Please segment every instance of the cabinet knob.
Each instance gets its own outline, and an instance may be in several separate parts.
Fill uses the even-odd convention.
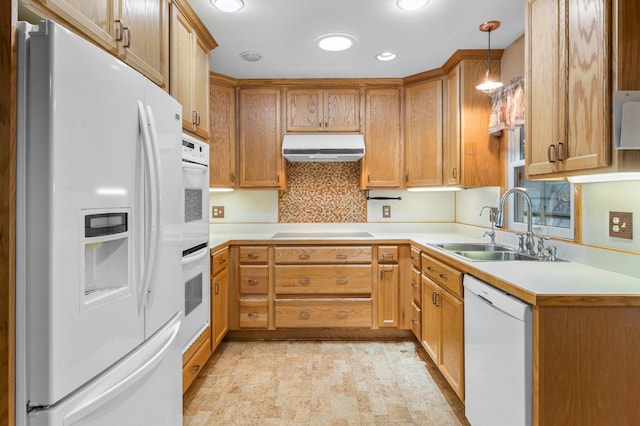
[[[346,278],[338,278],[337,280],[336,278],[336,283],[339,284],[343,285],[348,283],[348,279]]]
[[[427,270],[432,272],[436,270],[435,269],[433,266],[427,266]]]
[[[310,318],[311,315],[310,314],[308,311],[303,311],[299,313],[299,318],[303,319],[307,319]]]
[[[342,260],[343,260],[347,259],[348,255],[343,253],[338,253],[337,255],[336,253],[336,258]]]
[[[259,313],[257,312],[251,312],[247,314],[249,318],[254,318],[254,319],[259,317]]]
[[[439,274],[440,278],[441,278],[445,280],[449,279],[448,278],[447,274]]]
[[[306,285],[310,283],[310,282],[309,278],[301,278],[298,280],[299,284],[304,285]]]
[[[248,284],[252,285],[256,285],[259,284],[259,280],[257,279],[249,279],[248,282]]]
[[[412,287],[417,288],[418,286],[419,285],[415,282],[412,282],[411,285]]]
[[[257,253],[250,253],[246,256],[251,259],[255,259],[259,257],[259,254]]]
[[[298,258],[302,260],[306,260],[310,258],[310,255],[306,253],[302,253],[298,255]]]
[[[348,312],[344,311],[338,311],[336,314],[336,316],[340,318],[344,318],[348,316]]]

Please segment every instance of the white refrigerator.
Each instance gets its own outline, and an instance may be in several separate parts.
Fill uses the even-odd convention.
[[[18,108],[16,350],[16,419],[18,425],[182,425],[181,348],[177,337],[185,298],[181,288],[181,106],[168,94],[122,62],[50,20],[36,25],[18,23]]]

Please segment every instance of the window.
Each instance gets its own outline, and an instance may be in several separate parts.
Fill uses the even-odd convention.
[[[542,180],[530,181],[525,179],[525,166],[524,153],[525,142],[524,127],[509,132],[508,188],[519,187],[526,188],[532,202],[534,233],[570,239],[574,239],[573,210],[574,212],[573,185],[564,180]],[[528,213],[526,204],[522,196],[515,194],[509,200],[508,227],[513,230],[526,231]]]

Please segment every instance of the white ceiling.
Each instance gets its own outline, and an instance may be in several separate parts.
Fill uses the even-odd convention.
[[[414,12],[402,11],[396,7],[396,0],[244,0],[245,8],[234,14],[224,13],[211,6],[208,0],[188,0],[219,45],[211,54],[211,71],[238,78],[399,78],[441,67],[457,49],[487,49],[487,34],[479,30],[479,25],[486,20],[501,20],[500,28],[491,33],[491,48],[504,49],[524,33],[524,0],[432,0],[426,7]],[[324,52],[313,44],[317,36],[331,32],[345,32],[356,36],[355,46],[343,52]],[[239,54],[245,51],[257,52],[263,57],[260,61],[251,63],[240,58]],[[389,50],[397,54],[395,61],[381,62],[375,59],[376,54]]]

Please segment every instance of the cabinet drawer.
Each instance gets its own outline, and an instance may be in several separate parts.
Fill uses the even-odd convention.
[[[211,347],[210,340],[208,337],[194,355],[183,367],[183,394],[188,389],[202,369],[209,358],[211,354]]]
[[[239,269],[240,284],[239,286],[241,295],[260,294],[267,295],[269,290],[268,273],[268,265],[263,266],[241,265]]]
[[[336,263],[370,263],[372,259],[372,250],[371,246],[352,246],[314,247],[307,246],[303,247],[275,247],[275,264],[302,264],[317,263],[321,264]]]
[[[227,266],[229,254],[228,253],[228,249],[224,249],[216,253],[212,256],[211,271],[211,275],[214,276],[221,271]]]
[[[372,269],[370,265],[328,265],[316,266],[280,265],[275,267],[275,291],[279,294],[370,294],[372,290]]]
[[[436,283],[447,289],[461,298],[463,297],[462,284],[462,273],[422,253],[422,272],[430,278]]]
[[[413,267],[417,269],[419,272],[421,269],[421,252],[422,251],[417,248],[413,247],[411,247],[410,254],[410,261]]]
[[[412,298],[413,302],[418,306],[422,306],[422,300],[421,277],[421,272],[412,267],[411,272],[411,286]]]
[[[356,299],[279,299],[275,301],[275,322],[276,328],[314,328],[337,327],[371,327],[372,321],[372,309],[371,298],[358,298]]]
[[[266,264],[268,261],[268,246],[244,246],[239,248],[239,263],[244,264]]]
[[[398,246],[378,246],[378,263],[398,263]]]
[[[268,299],[257,299],[253,300],[249,299],[241,299],[239,303],[239,328],[268,328]]]
[[[419,341],[423,340],[422,339],[421,334],[421,319],[422,311],[415,303],[411,303],[411,328],[414,334]]]

